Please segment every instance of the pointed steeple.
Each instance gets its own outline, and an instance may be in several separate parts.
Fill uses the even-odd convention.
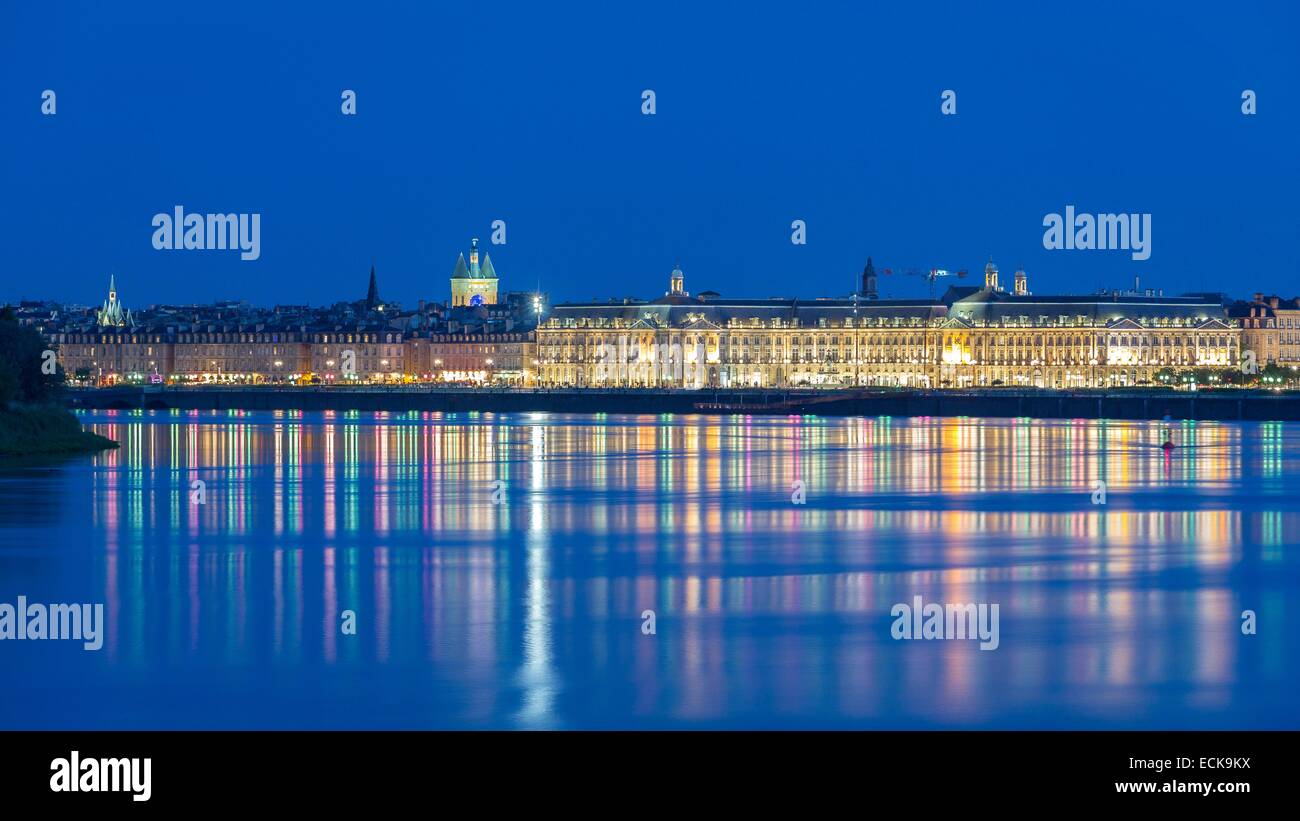
[[[480,274],[480,277],[486,279],[496,279],[497,277],[490,259],[490,255],[485,253]]]
[[[366,300],[366,307],[369,311],[375,309],[381,302],[378,290],[375,266],[372,262],[372,267],[370,272],[368,290]]]
[[[877,281],[875,269],[871,257],[869,257],[866,265],[863,270],[862,277],[862,289],[861,293],[868,299],[877,299]]]
[[[110,283],[108,296],[97,313],[97,324],[102,327],[134,327],[134,319],[130,311],[124,309],[121,302],[117,297],[115,282],[115,274],[110,274]]]
[[[469,273],[463,253],[457,256],[458,258],[452,276],[453,279],[462,279],[469,278]]]

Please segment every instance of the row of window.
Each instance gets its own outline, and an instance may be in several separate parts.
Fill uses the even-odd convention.
[[[771,318],[765,321],[758,318],[741,319],[731,318],[721,328],[751,328],[786,329],[805,327],[828,328],[918,327],[941,324],[943,317],[846,317],[841,319],[818,318],[816,325],[806,325],[799,319]],[[958,310],[952,316],[979,327],[1103,327],[1112,320],[1096,320],[1084,315],[1059,315],[1054,319],[1046,315],[1030,316],[1004,316],[996,319],[974,318]],[[601,317],[565,317],[555,316],[544,323],[543,328],[552,329],[595,328],[637,328],[642,321],[659,324],[658,318],[650,315],[645,320]],[[1143,317],[1130,318],[1134,322],[1145,327],[1157,328],[1172,327],[1195,327],[1206,321],[1207,317]],[[689,316],[687,321],[701,321],[706,318],[702,314]]]

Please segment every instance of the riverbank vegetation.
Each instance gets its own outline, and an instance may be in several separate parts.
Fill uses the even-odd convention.
[[[55,352],[48,349],[41,335],[33,329],[19,326],[10,307],[0,308],[0,457],[89,453],[117,447],[117,442],[84,430],[75,416],[60,404],[64,380]]]

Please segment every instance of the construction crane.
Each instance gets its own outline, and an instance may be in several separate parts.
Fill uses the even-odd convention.
[[[935,283],[938,278],[950,276],[949,270],[938,268],[932,268],[925,277],[928,283],[929,297],[932,301],[935,296]]]
[[[967,276],[968,272],[964,270],[953,271],[942,268],[932,268],[924,270],[913,267],[908,267],[900,271],[907,276],[919,276],[927,281],[929,296],[932,301],[935,297],[935,284],[938,279],[953,276],[963,279]],[[890,267],[882,267],[881,272],[885,277],[894,275],[894,269]]]
[[[936,280],[954,275],[960,278],[965,278],[967,274],[967,270],[962,270],[953,272],[942,268],[932,268],[927,271],[919,271],[914,268],[908,268],[906,274],[910,276],[921,276],[927,281],[930,300],[935,298],[935,286]]]

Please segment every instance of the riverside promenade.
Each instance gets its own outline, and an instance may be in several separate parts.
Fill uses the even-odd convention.
[[[1300,393],[1242,390],[1188,392],[1149,390],[1073,391],[996,389],[978,390],[869,389],[836,391],[816,390],[650,390],[437,388],[428,386],[230,387],[171,387],[149,386],[69,389],[66,404],[75,409],[375,411],[486,412],[621,413],[829,415],[834,416],[944,416],[1121,419],[1232,420],[1300,420]]]

